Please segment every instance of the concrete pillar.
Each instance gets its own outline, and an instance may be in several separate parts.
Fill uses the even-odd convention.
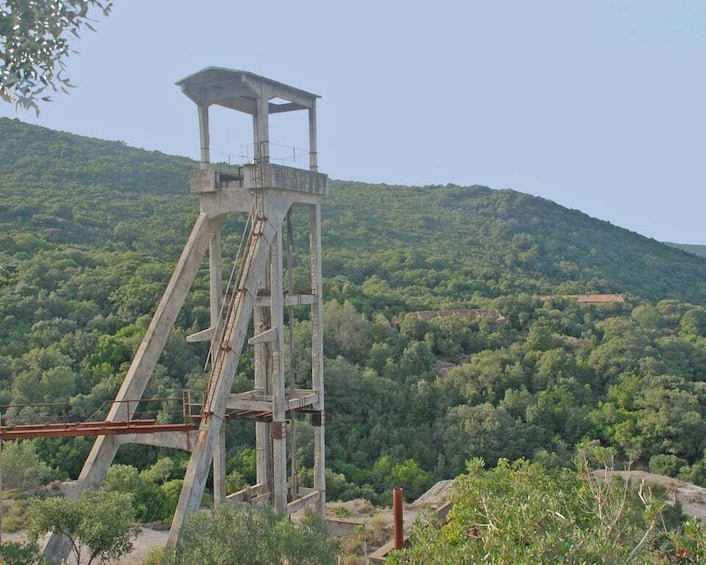
[[[223,295],[222,264],[221,235],[221,227],[223,219],[213,220],[213,226],[211,240],[209,246],[210,297],[209,305],[210,309],[210,319],[211,327],[215,328],[219,325]]]
[[[221,311],[223,292],[221,239],[221,229],[222,220],[218,220],[214,225],[210,244],[209,259],[210,281],[210,321],[211,327],[214,331],[222,326]],[[217,505],[224,501],[227,494],[226,483],[226,460],[227,454],[225,442],[225,423],[221,428],[219,440],[216,444],[213,460],[214,504]],[[216,344],[219,340],[220,330],[213,335]]]
[[[218,440],[215,445],[213,458],[214,498],[214,506],[218,506],[225,502],[227,494],[226,473],[226,459],[227,455],[226,442],[226,421],[225,418],[221,424]]]
[[[308,109],[309,127],[309,167],[311,171],[318,171],[317,135],[316,130],[316,110],[315,105]]]
[[[209,121],[209,105],[198,105],[199,130],[200,136],[200,156],[202,167],[206,164],[210,162],[210,144]]]
[[[269,101],[266,96],[261,96],[257,102],[257,110],[254,116],[255,160],[258,163],[269,163],[270,154],[269,147]]]
[[[290,418],[289,439],[290,475],[289,500],[298,498],[299,494],[297,452],[297,440],[296,415],[292,414]],[[290,305],[288,309],[288,327],[289,387],[293,395],[296,388],[296,375],[297,359],[295,343],[295,324],[294,307]],[[290,208],[286,216],[287,232],[286,270],[287,274],[287,294],[294,294],[293,261],[294,237],[294,229],[291,216],[294,209]]]
[[[319,402],[313,407],[320,412],[319,421],[315,421],[314,434],[314,487],[321,495],[316,509],[322,517],[325,513],[326,491],[325,466],[325,424],[324,401],[324,364],[323,341],[323,301],[321,251],[321,222],[320,203],[310,207],[310,263],[312,288],[314,299],[311,309],[312,343],[312,389],[319,393]]]
[[[287,498],[287,447],[285,379],[284,354],[284,310],[283,287],[282,248],[282,235],[280,230],[270,248],[270,296],[272,328],[276,329],[276,337],[273,343],[272,360],[272,397],[273,401],[272,444],[273,473],[274,477],[273,505],[276,511],[282,513],[286,512]]]
[[[266,422],[255,422],[256,440],[256,483],[268,485],[267,491],[272,492],[271,475],[271,439],[270,424]],[[267,369],[266,344],[256,343],[254,347],[254,384],[255,390],[265,395],[268,388],[267,381]],[[257,335],[266,329],[264,307],[256,306],[254,312],[254,333]]]

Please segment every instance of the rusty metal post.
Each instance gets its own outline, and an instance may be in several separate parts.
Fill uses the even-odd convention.
[[[399,487],[393,489],[393,513],[394,549],[399,550],[404,548],[404,533],[403,526],[404,528],[403,511],[403,489]]]

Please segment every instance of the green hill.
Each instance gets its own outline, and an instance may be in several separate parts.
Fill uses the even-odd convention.
[[[706,245],[688,244],[683,244],[667,242],[666,245],[677,248],[690,253],[697,255],[701,257],[706,257]]]
[[[599,292],[628,293],[652,300],[675,298],[706,305],[706,261],[544,199],[509,190],[493,190],[483,187],[434,186],[410,187],[332,181],[324,206],[325,275],[350,288],[373,287],[386,294],[391,307],[401,310],[471,303],[479,298],[521,293],[535,294]],[[107,142],[44,129],[4,118],[0,122],[0,227],[0,249],[11,255],[15,249],[11,239],[21,234],[45,245],[67,244],[97,246],[113,250],[126,248],[171,261],[178,255],[198,206],[188,187],[188,174],[195,164],[187,159],[131,148],[117,142]]]
[[[482,457],[491,466],[500,458],[528,457],[554,465],[567,464],[577,442],[597,439],[638,464],[704,483],[706,479],[706,355],[706,260],[545,200],[510,190],[451,186],[407,187],[332,181],[323,208],[328,487],[330,498],[365,497],[385,503],[391,485],[402,483],[411,498],[437,479],[456,476],[470,457]],[[83,420],[115,395],[198,212],[198,199],[189,192],[188,177],[196,162],[0,118],[0,404],[67,402],[69,418]],[[184,336],[209,324],[207,265],[203,266],[150,383],[149,395],[171,398],[203,384],[204,344],[184,345]],[[35,440],[38,454],[58,476],[76,476],[91,444],[86,440]],[[251,480],[252,433],[230,422],[229,471],[236,485]],[[568,295],[618,292],[627,301],[608,305],[583,305],[564,298],[539,299],[537,295]],[[142,445],[119,452],[119,462],[144,467],[165,454]],[[311,477],[311,431],[303,427],[300,458],[302,485]],[[409,311],[483,309],[485,313],[424,318]],[[245,356],[236,382],[248,384],[251,361]],[[234,253],[240,233],[224,237],[224,254]],[[307,319],[299,319],[295,335],[309,332]]]
[[[440,300],[445,303],[461,300],[467,301],[475,295],[488,296],[522,293],[629,293],[653,300],[676,298],[702,304],[706,298],[706,262],[689,254],[544,199],[509,190],[493,190],[483,187],[434,186],[410,187],[334,182],[326,202],[325,228],[326,272],[331,278],[342,272],[357,285],[376,275],[416,305]]]

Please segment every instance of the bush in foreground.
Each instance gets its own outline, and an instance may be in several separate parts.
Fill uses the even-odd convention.
[[[269,507],[256,508],[248,506],[242,507],[225,503],[212,512],[198,512],[187,520],[182,530],[176,551],[166,553],[163,563],[167,565],[189,565],[196,563],[203,565],[220,565],[224,563],[231,565],[271,565],[283,563],[294,565],[333,565],[336,561],[337,546],[329,537],[324,522],[312,512],[307,512],[299,524],[291,523],[286,516],[278,515]]]
[[[502,459],[495,469],[486,470],[481,459],[469,462],[467,472],[455,480],[454,505],[446,524],[437,527],[418,525],[411,539],[411,548],[393,553],[387,561],[393,565],[428,563],[456,565],[483,563],[495,564],[578,563],[609,564],[615,563],[636,564],[704,563],[706,548],[703,542],[704,527],[692,520],[683,521],[680,511],[667,505],[659,493],[653,493],[647,484],[630,484],[627,479],[613,477],[613,457],[610,451],[599,446],[586,446],[578,454],[575,469],[548,469],[540,464],[518,459],[514,464]]]

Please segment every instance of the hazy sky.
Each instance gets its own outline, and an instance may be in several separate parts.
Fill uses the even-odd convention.
[[[333,178],[393,184],[481,184],[539,195],[658,240],[706,244],[704,138],[706,134],[706,3],[702,0],[358,0],[354,1],[116,0],[112,16],[96,24],[97,33],[85,32],[68,62],[68,74],[77,87],[67,96],[57,93],[38,117],[0,102],[0,114],[58,129],[197,158],[199,145],[195,106],[173,83],[205,67],[218,66],[250,71],[323,96],[318,105],[319,167]],[[226,110],[212,113],[213,149],[238,156],[251,135],[249,118]],[[271,141],[306,147],[306,113],[273,116]]]

